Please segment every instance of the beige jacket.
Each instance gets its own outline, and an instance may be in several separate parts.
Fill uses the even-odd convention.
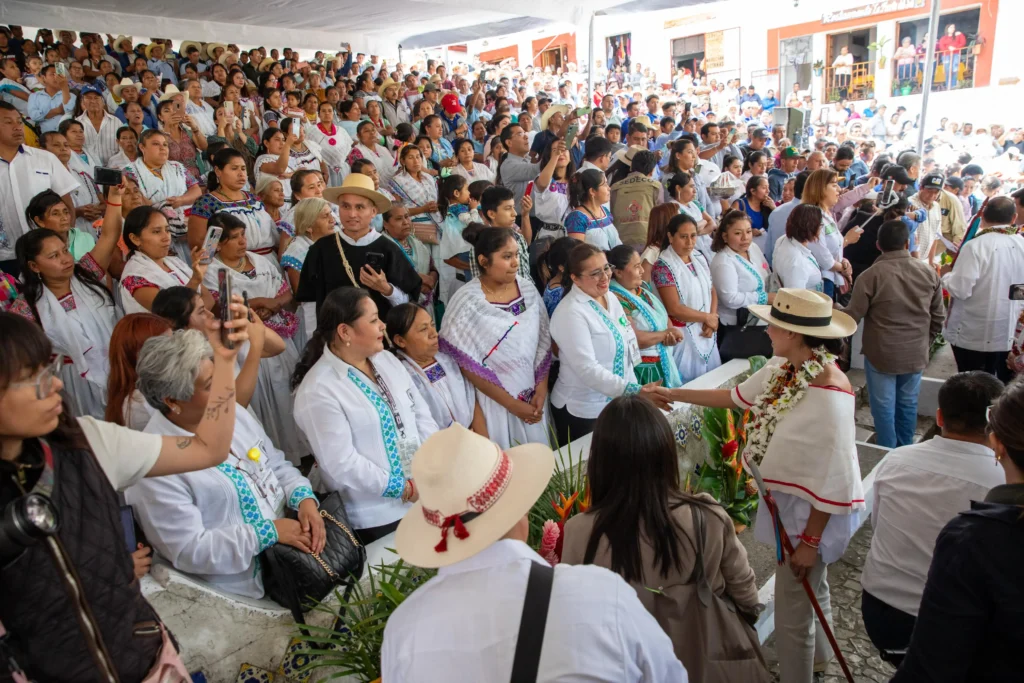
[[[642,248],[646,243],[650,211],[661,201],[663,194],[661,183],[639,173],[631,173],[625,178],[611,186],[610,204],[613,220],[623,244]]]

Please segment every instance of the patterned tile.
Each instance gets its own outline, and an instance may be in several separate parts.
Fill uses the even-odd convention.
[[[236,679],[236,683],[274,683],[276,679],[275,674],[259,667],[244,662],[240,667],[238,675]]]

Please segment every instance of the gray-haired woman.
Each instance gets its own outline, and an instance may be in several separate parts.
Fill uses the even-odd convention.
[[[180,570],[197,575],[229,592],[260,599],[264,594],[262,576],[256,563],[258,553],[279,542],[307,552],[321,552],[325,543],[325,530],[310,484],[269,439],[259,422],[245,410],[236,410],[230,451],[226,462],[206,470],[148,480],[129,488],[125,494],[154,548]],[[202,417],[225,409],[225,399],[210,402],[210,386],[213,368],[211,348],[199,332],[187,330],[146,340],[137,363],[139,391],[156,411],[144,432],[189,437]],[[286,505],[298,512],[298,521],[283,517]]]

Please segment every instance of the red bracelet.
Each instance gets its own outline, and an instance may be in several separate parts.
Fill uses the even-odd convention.
[[[409,479],[408,482],[410,486],[410,491],[409,500],[411,500],[416,494],[416,490],[414,482],[412,479]]]
[[[119,207],[123,205],[120,203],[115,204],[108,201],[106,202],[105,202],[107,206],[112,206]]]
[[[821,537],[810,536],[805,534],[800,534],[797,538],[802,542],[810,547],[817,549],[820,545]]]

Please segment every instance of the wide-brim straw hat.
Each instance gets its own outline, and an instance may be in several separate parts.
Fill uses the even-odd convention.
[[[197,41],[183,41],[179,46],[178,51],[179,55],[183,58],[187,58],[187,52],[190,47],[196,47],[202,56],[203,47],[201,43]]]
[[[113,96],[121,97],[121,93],[124,88],[134,88],[141,91],[141,85],[129,78],[125,77],[116,85],[112,87]]]
[[[210,42],[203,47],[201,57],[205,59],[213,59],[214,57],[213,53],[216,48],[221,48],[225,52],[227,52],[227,48],[226,44],[215,42]]]
[[[388,77],[382,83],[377,92],[380,97],[384,99],[386,90],[391,87],[399,87],[399,83]]]
[[[633,159],[637,152],[642,151],[646,151],[646,148],[641,146],[629,146],[618,151],[614,156],[614,161],[619,161],[630,166]]]
[[[322,195],[324,199],[337,205],[339,198],[343,195],[350,194],[365,197],[373,201],[379,213],[383,213],[391,209],[391,200],[383,194],[375,190],[373,180],[368,176],[361,173],[350,173],[344,180],[342,185],[337,187],[329,187],[324,190]]]
[[[747,307],[751,314],[769,324],[785,330],[817,338],[831,339],[851,336],[856,332],[857,324],[848,314],[833,309],[832,299],[823,293],[804,289],[782,288],[776,294],[772,305],[751,305]]]
[[[267,70],[277,61],[272,58],[268,57],[261,61],[257,69],[258,71],[262,72]]]
[[[152,51],[157,48],[164,50],[166,49],[162,43],[152,42],[146,46],[144,51],[147,59],[152,59]]]
[[[554,454],[548,446],[538,443],[523,444],[503,451],[498,445],[458,424],[432,434],[420,447],[412,459],[412,473],[419,499],[400,521],[395,538],[395,549],[402,559],[416,566],[430,568],[447,566],[471,557],[503,538],[529,511],[546,488],[554,469]]]
[[[177,96],[183,94],[176,86],[172,84],[168,84],[164,90],[163,94],[159,97],[158,102],[163,102],[172,99]]]
[[[555,114],[561,114],[566,117],[572,108],[568,105],[561,104],[555,105],[554,104],[549,106],[547,110],[541,115],[541,130],[546,131],[550,120]]]
[[[124,53],[125,52],[130,52],[132,48],[130,47],[127,51],[123,50],[121,46],[123,42],[127,41],[129,44],[131,46],[131,37],[121,34],[119,34],[114,42],[114,47],[116,51]]]

